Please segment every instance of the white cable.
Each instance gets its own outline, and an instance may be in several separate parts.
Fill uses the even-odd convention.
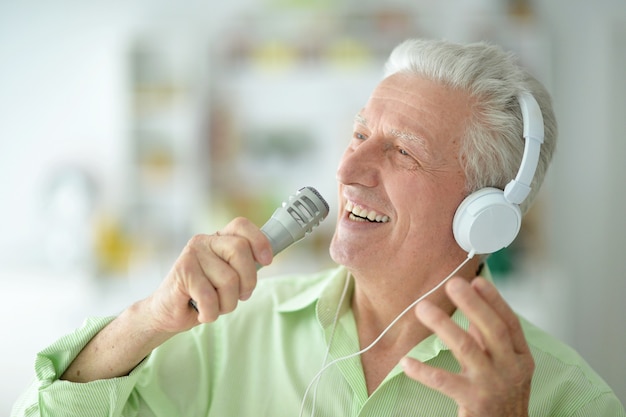
[[[347,293],[351,279],[351,273],[348,272],[342,293],[334,316],[333,321],[333,325],[328,343],[328,347],[324,358],[322,364],[322,369],[326,368],[327,361],[329,357],[331,348],[335,333],[339,317],[340,310]],[[317,395],[317,391],[321,378],[321,374],[317,380],[313,394],[312,405],[311,417],[313,417],[315,413],[316,401]],[[306,393],[301,404],[300,416],[302,416],[304,409],[304,405],[306,401]],[[307,393],[310,388],[310,384],[307,389]]]
[[[372,343],[363,349],[352,354],[338,358],[323,366],[310,383],[305,391],[299,416],[302,417],[305,402],[309,392],[313,384],[320,379],[322,374],[331,366],[341,361],[349,359],[354,357],[359,356],[373,348],[396,323],[408,312],[424,299],[436,291],[457,273],[475,255],[475,251],[471,250],[468,254],[466,258],[445,278],[433,288],[421,296],[413,302],[394,319],[379,335]],[[326,354],[330,353],[330,344]],[[316,404],[313,404],[313,411]],[[313,412],[310,417],[314,417]],[[337,313],[340,312],[338,308]]]

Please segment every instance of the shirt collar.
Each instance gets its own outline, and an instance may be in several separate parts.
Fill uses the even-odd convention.
[[[348,272],[344,267],[340,266],[332,270],[323,272],[313,277],[309,284],[295,295],[287,294],[283,295],[277,294],[276,311],[283,313],[296,312],[304,309],[318,302],[328,306],[336,306],[340,299],[345,281],[348,277]]]
[[[282,297],[278,294],[277,312],[286,313],[299,311],[317,303],[317,312],[321,325],[326,327],[336,314],[336,309],[341,297],[346,281],[349,277],[349,272],[342,265],[336,269],[319,274],[313,278],[313,284],[305,288],[294,296],[288,296]],[[436,356],[443,350],[450,350],[447,346],[437,335],[433,334],[421,342],[410,351],[408,356],[424,361]],[[469,321],[463,312],[457,309],[453,314],[451,318],[458,326],[466,331],[469,329]],[[494,282],[487,263],[481,269],[479,275],[491,282]],[[341,315],[350,307],[350,303],[343,302],[342,309],[338,314]],[[352,288],[348,288],[348,294],[351,293]],[[349,285],[353,285],[353,281]]]

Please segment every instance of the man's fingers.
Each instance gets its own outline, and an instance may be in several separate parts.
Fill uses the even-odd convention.
[[[423,324],[438,335],[442,340],[451,350],[462,366],[472,366],[477,367],[488,366],[487,360],[485,356],[482,348],[477,341],[461,328],[442,310],[427,300],[423,300],[416,306],[415,311],[417,317]]]
[[[257,268],[250,241],[241,235],[235,234],[230,235],[221,232],[213,235],[197,235],[190,239],[181,262],[176,267],[178,273],[200,313],[198,319],[203,322],[213,321],[221,314],[229,313],[235,309],[239,300],[248,298],[256,286],[257,276],[256,272]],[[241,233],[254,234],[254,230],[251,226],[250,231]]]
[[[183,253],[174,266],[173,270],[178,279],[178,284],[174,288],[183,293],[193,300],[193,306],[198,312],[198,321],[203,322],[211,322],[216,320],[220,312],[219,296],[215,287],[207,278],[205,274],[206,265],[202,265],[196,253],[188,246]],[[215,258],[215,263],[222,262]],[[213,265],[213,270],[217,267]]]
[[[201,322],[213,322],[221,315],[233,311],[237,306],[239,301],[248,299],[256,286],[258,264],[264,265],[270,263],[272,259],[271,245],[268,239],[259,228],[247,219],[237,218],[229,223],[223,230],[212,235],[201,234],[193,236],[186,245],[167,276],[156,291],[150,297],[150,305],[154,312],[154,325],[164,332],[175,332],[187,330]],[[198,314],[194,314],[194,307]]]
[[[238,217],[231,221],[220,233],[221,236],[230,235],[239,236],[248,241],[254,257],[255,261],[262,265],[267,265],[272,262],[273,257],[271,245],[268,239],[258,227],[249,220],[242,217]]]
[[[236,307],[237,301],[253,291],[256,286],[257,274],[256,265],[249,242],[243,237],[226,235],[212,238],[210,242],[210,252],[199,254],[200,261],[207,277],[218,291],[220,295],[220,312],[230,312]],[[219,255],[217,259],[213,254]]]
[[[534,366],[533,359],[525,339],[518,318],[492,285],[480,278],[471,285],[463,279],[455,278],[446,285],[446,292],[449,298],[468,319],[471,325],[467,331],[458,326],[445,311],[425,299],[415,307],[416,316],[428,328],[437,334],[442,341],[446,344],[461,366],[460,372],[432,367],[409,358],[404,358],[401,363],[405,371],[406,375],[454,399],[459,406],[459,416],[480,415],[510,415],[502,412],[510,399],[523,408],[527,403]],[[491,413],[484,410],[496,410]]]
[[[192,238],[188,246],[192,256],[196,257],[202,270],[204,279],[208,280],[217,292],[219,301],[219,311],[224,314],[235,309],[238,301],[248,299],[256,285],[258,263],[262,262],[266,263],[268,259],[265,253],[268,248],[271,254],[271,247],[267,239],[259,229],[247,219],[237,218],[227,225],[225,229],[213,235],[197,235]]]
[[[471,285],[485,301],[491,307],[504,323],[508,329],[508,333],[511,338],[514,349],[518,353],[528,353],[530,350],[527,343],[518,317],[517,316],[492,283],[481,277],[478,277],[472,281]]]
[[[506,361],[514,347],[510,328],[500,315],[500,311],[498,311],[486,300],[481,296],[479,292],[466,281],[459,278],[450,281],[446,287],[446,291],[452,302],[466,315],[473,327],[481,336],[480,341],[483,346],[492,356],[498,360]]]
[[[466,382],[462,376],[454,374],[440,368],[432,367],[412,358],[406,357],[401,359],[400,364],[407,376],[419,382],[452,398],[455,398],[467,391],[466,386]]]

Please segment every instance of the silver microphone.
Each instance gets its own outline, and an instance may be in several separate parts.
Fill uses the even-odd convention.
[[[269,220],[261,227],[261,231],[265,234],[270,241],[273,254],[277,254],[292,244],[299,241],[312,231],[321,221],[325,219],[329,212],[329,208],[328,204],[315,188],[309,186],[301,188],[295,195],[290,196],[288,200],[282,203],[281,207],[277,208]]]
[[[271,244],[273,255],[277,254],[292,244],[298,242],[306,236],[326,218],[329,212],[329,205],[315,188],[308,186],[299,189],[295,195],[291,195],[288,200],[282,203],[281,207],[277,208],[270,218],[261,228],[261,230],[269,240]],[[195,300],[190,300],[189,303],[197,312],[197,306]],[[259,269],[260,265],[256,267]]]

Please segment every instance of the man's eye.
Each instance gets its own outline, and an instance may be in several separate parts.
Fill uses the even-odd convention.
[[[405,150],[401,148],[398,149],[400,150],[398,150],[401,155],[406,156],[410,156],[410,154]]]
[[[366,136],[360,133],[356,132],[355,131],[354,136],[355,138],[359,140],[365,140],[366,138]]]

